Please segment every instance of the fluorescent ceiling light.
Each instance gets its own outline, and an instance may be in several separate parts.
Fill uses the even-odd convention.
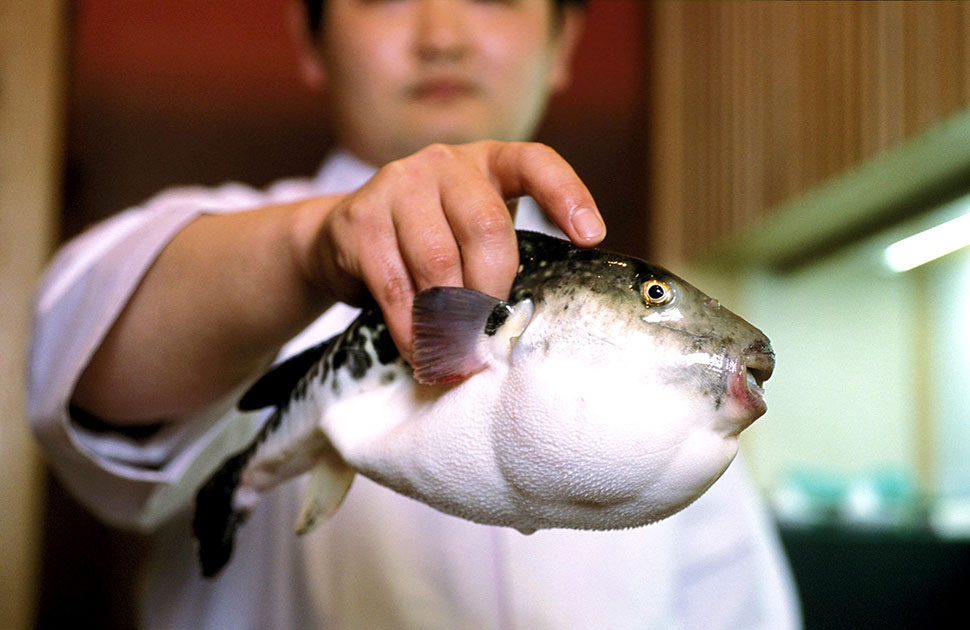
[[[885,261],[892,271],[900,272],[909,270],[970,245],[970,213],[968,213],[894,243],[885,250]]]

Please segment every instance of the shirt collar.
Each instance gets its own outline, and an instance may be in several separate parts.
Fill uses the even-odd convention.
[[[349,192],[357,189],[364,185],[376,172],[377,168],[361,160],[347,150],[337,149],[329,155],[313,179],[314,186],[324,194],[335,194]]]

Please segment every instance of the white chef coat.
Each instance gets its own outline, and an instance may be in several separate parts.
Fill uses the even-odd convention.
[[[330,157],[315,178],[286,180],[259,191],[241,185],[171,190],[84,233],[61,250],[39,286],[29,366],[28,415],[56,473],[73,494],[109,523],[152,531],[153,548],[139,607],[145,628],[522,628],[786,629],[801,625],[792,581],[775,532],[738,460],[703,497],[679,514],[648,527],[616,532],[540,531],[527,537],[512,529],[483,526],[440,513],[359,476],[335,517],[302,538],[293,534],[303,481],[287,483],[266,496],[239,531],[231,564],[213,581],[200,578],[189,526],[190,504],[196,488],[224,458],[247,441],[265,417],[265,412],[242,414],[232,408],[238,392],[192,418],[184,418],[147,437],[133,438],[72,420],[67,408],[80,373],[158,253],[182,227],[201,214],[230,212],[317,195],[354,190],[371,176],[374,170],[344,152]],[[356,315],[356,309],[337,304],[286,346],[280,356],[290,355],[339,331]],[[517,226],[546,231],[553,229],[533,203],[520,203]]]

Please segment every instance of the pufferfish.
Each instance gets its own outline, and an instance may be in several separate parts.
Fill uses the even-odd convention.
[[[680,511],[708,489],[728,467],[737,452],[739,433],[767,411],[762,387],[774,368],[774,352],[765,334],[677,276],[641,260],[597,249],[581,249],[564,240],[519,230],[520,266],[507,302],[466,288],[438,287],[419,292],[415,299],[413,365],[400,357],[377,307],[365,308],[344,332],[270,369],[239,401],[240,410],[276,407],[250,446],[228,459],[198,493],[193,523],[203,575],[213,576],[229,561],[236,531],[263,494],[299,475],[310,473],[296,531],[305,534],[337,510],[357,473],[443,512],[483,524],[512,527],[528,534],[544,527],[601,530],[640,527]]]

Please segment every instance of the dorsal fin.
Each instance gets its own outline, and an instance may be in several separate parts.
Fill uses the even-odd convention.
[[[300,380],[327,352],[330,345],[336,340],[337,335],[323,342],[307,349],[277,364],[258,379],[236,404],[241,411],[249,411],[271,406],[279,406],[290,397],[292,391]]]

